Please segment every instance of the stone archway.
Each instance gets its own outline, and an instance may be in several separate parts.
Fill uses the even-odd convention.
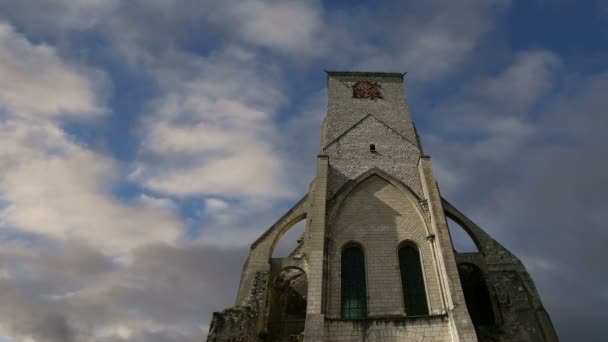
[[[269,341],[300,341],[303,335],[306,313],[308,286],[308,281],[305,272],[298,268],[291,267],[282,270],[272,281],[270,291],[268,331]]]

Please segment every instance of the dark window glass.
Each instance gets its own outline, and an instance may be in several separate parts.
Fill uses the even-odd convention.
[[[407,316],[413,316],[428,315],[428,308],[419,254],[417,249],[414,245],[406,244],[399,249],[399,259],[405,310]]]
[[[342,253],[341,268],[341,287],[342,319],[363,319],[367,317],[367,302],[364,255],[360,246],[352,245],[345,248]]]
[[[471,317],[473,323],[475,327],[495,324],[495,320],[489,295],[481,270],[476,266],[472,264],[460,264],[458,267],[459,274],[464,295],[467,308]]]

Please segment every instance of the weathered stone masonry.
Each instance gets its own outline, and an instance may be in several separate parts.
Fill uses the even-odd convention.
[[[207,341],[503,341],[559,341],[529,274],[519,260],[442,197],[432,171],[430,158],[424,155],[410,115],[403,87],[403,73],[328,72],[328,113],[323,123],[321,145],[317,161],[317,174],[307,194],[256,241],[252,244],[250,254],[244,266],[235,306],[213,316]],[[345,246],[357,246],[361,251],[363,260],[356,272],[364,272],[363,291],[352,298],[346,274],[352,269],[342,269]],[[283,234],[295,224],[306,220],[306,230],[298,248],[286,258],[272,258],[272,251]],[[471,237],[480,251],[475,253],[454,252],[446,217],[456,221]],[[415,294],[424,304],[424,315],[412,315],[407,304]],[[405,267],[399,252],[403,245],[412,246],[418,255]],[[364,303],[361,316],[344,316],[352,303]],[[424,293],[413,292],[412,282],[418,282]],[[419,265],[419,272],[411,274],[412,261]]]

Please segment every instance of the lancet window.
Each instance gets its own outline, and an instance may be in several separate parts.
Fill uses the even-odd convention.
[[[366,286],[365,263],[365,259],[363,251],[360,245],[352,243],[346,246],[342,251],[341,266],[341,293],[342,319],[365,319],[367,316],[367,295]]]
[[[413,243],[406,243],[401,245],[398,252],[403,294],[405,311],[407,316],[415,316],[428,315],[428,309],[426,293],[418,248]]]

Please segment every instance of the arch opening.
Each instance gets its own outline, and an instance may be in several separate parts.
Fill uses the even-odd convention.
[[[365,257],[361,245],[354,243],[350,243],[345,245],[342,251],[341,264],[341,315],[342,319],[363,319],[367,318],[367,296],[365,266]]]
[[[459,253],[475,253],[480,252],[479,248],[469,233],[457,222],[448,216],[446,216],[448,227],[452,241],[454,250]]]
[[[491,326],[495,324],[495,319],[491,301],[486,283],[483,277],[482,271],[475,265],[467,263],[457,265],[467,308],[476,329],[481,326]]]
[[[305,272],[298,268],[286,268],[279,273],[271,284],[268,329],[271,341],[290,341],[300,335],[304,330],[306,316],[308,281]]]
[[[421,316],[429,314],[421,262],[419,252],[417,246],[410,242],[404,242],[399,248],[398,253],[404,303],[405,313],[409,316]]]
[[[273,249],[271,257],[274,258],[282,258],[287,257],[298,247],[302,240],[305,231],[306,223],[306,219],[302,219],[290,227],[282,234]]]

